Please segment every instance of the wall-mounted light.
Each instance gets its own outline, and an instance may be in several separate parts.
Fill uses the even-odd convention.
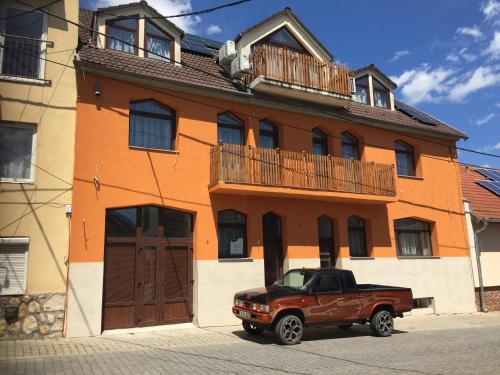
[[[95,85],[95,93],[94,91],[95,96],[100,96],[101,94],[101,90],[100,86],[98,82],[96,82]]]

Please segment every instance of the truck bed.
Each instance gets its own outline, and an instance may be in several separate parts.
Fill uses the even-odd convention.
[[[401,287],[383,285],[375,284],[357,284],[357,287],[359,291],[371,291],[371,290],[375,291],[390,290],[395,291],[393,290],[402,291],[410,291],[411,293],[411,288]]]

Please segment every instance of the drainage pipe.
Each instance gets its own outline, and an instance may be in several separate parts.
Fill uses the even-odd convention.
[[[480,288],[479,294],[480,300],[480,309],[482,313],[487,311],[484,301],[484,290],[482,274],[481,263],[481,259],[480,257],[481,253],[480,242],[478,236],[478,234],[482,232],[487,228],[488,222],[482,218],[478,220],[483,223],[482,227],[474,231],[475,250],[477,266],[479,286]]]

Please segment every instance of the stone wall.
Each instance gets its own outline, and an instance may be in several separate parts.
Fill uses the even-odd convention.
[[[492,286],[488,287],[484,287],[484,301],[487,311],[500,311],[500,286]],[[480,307],[479,288],[476,288],[476,304],[478,311],[480,311]]]
[[[48,293],[46,294],[20,295],[12,296],[0,296],[0,340],[51,337],[62,337],[64,325],[65,293]]]

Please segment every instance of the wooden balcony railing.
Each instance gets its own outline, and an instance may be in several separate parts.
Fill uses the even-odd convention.
[[[332,63],[325,63],[320,60],[310,56],[297,52],[264,44],[255,48],[251,57],[252,65],[251,73],[244,77],[245,84],[248,84],[254,79],[260,76],[279,81],[347,96],[351,95],[349,84],[349,75],[348,68],[344,65]]]
[[[340,192],[368,194],[383,196],[395,196],[394,165],[384,164],[354,160],[289,151],[228,144],[220,144],[212,147],[211,152],[211,174],[210,181],[212,186],[220,182],[259,185]]]

